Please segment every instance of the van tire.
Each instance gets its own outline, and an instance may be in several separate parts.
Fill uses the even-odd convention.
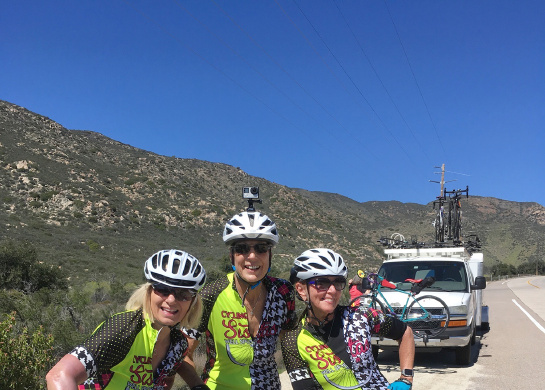
[[[456,364],[459,365],[466,366],[470,364],[471,362],[471,340],[466,346],[455,349],[456,359]]]

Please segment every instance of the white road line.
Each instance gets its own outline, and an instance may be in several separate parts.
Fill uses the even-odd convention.
[[[524,308],[522,308],[520,304],[514,299],[512,299],[513,303],[518,306],[521,311],[533,322],[536,327],[544,333],[545,333],[545,328],[538,323]]]

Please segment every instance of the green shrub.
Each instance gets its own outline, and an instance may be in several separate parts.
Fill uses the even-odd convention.
[[[24,390],[29,389],[45,389],[45,374],[53,363],[52,350],[53,336],[44,334],[41,325],[35,332],[30,332],[26,326],[18,327],[15,320],[15,311],[11,315],[6,315],[7,319],[0,323],[0,389]]]

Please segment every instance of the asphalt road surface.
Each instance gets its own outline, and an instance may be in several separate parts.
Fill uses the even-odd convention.
[[[489,283],[483,293],[483,303],[489,306],[490,331],[484,333],[478,332],[477,342],[472,349],[472,364],[468,366],[456,366],[454,351],[446,350],[431,352],[417,352],[415,360],[415,376],[413,390],[465,390],[488,389],[514,390],[523,389],[538,389],[545,390],[545,277],[534,276],[517,278],[506,281],[496,281]],[[399,378],[399,366],[396,352],[383,352],[379,354],[378,362],[382,372],[390,382]],[[284,372],[281,376],[283,389],[292,389]]]

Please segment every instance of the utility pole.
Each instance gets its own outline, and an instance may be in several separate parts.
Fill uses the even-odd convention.
[[[438,183],[440,184],[440,195],[438,198],[442,199],[444,195],[445,175],[445,165],[444,162],[441,166],[441,178],[440,182],[432,180],[429,180],[429,182]],[[434,172],[437,174],[440,172]],[[436,166],[435,168],[440,168]],[[452,180],[450,181],[454,181],[456,180]]]
[[[443,196],[444,186],[444,178],[445,168],[445,164],[443,163],[441,167],[441,180],[440,184],[441,184],[440,192],[441,190],[440,194],[441,198]]]

